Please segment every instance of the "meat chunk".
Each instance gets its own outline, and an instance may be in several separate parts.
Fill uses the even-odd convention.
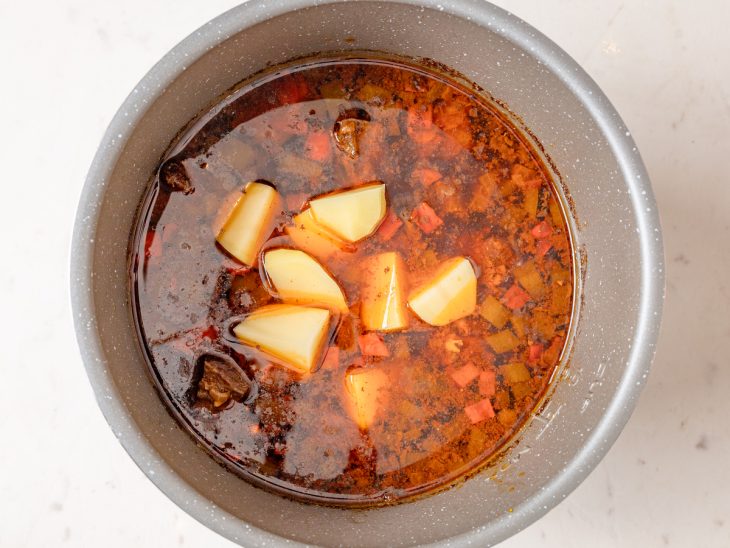
[[[214,411],[220,410],[231,401],[243,401],[251,390],[251,381],[243,370],[231,360],[212,355],[204,355],[200,360],[202,367],[202,375],[197,384],[196,400],[200,403],[209,407]]]
[[[359,138],[371,118],[365,110],[356,108],[347,110],[340,115],[335,123],[333,132],[337,148],[352,158],[356,158],[359,154]]]
[[[182,192],[185,194],[190,194],[195,190],[182,163],[178,160],[173,158],[165,162],[160,169],[159,178],[162,185],[168,190],[174,192]]]

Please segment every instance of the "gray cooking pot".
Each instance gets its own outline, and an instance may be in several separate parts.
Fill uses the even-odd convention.
[[[532,523],[571,492],[600,461],[626,423],[649,371],[661,314],[664,276],[660,229],[655,203],[640,156],[622,121],[598,87],[561,49],[524,22],[486,2],[465,0],[376,1],[254,0],[217,17],[180,43],[151,70],[128,97],[109,126],[90,169],[77,212],[72,251],[71,290],[78,343],[100,407],[122,445],[147,476],[175,503],[208,527],[243,545],[279,545],[287,539],[307,544],[362,546],[399,546],[447,542],[454,546],[494,544]],[[293,502],[258,489],[220,467],[182,431],[164,407],[147,376],[128,308],[127,245],[137,206],[159,158],[179,129],[232,85],[268,65],[320,51],[353,49],[384,51],[407,56],[432,58],[457,70],[507,104],[539,138],[563,178],[566,199],[573,204],[571,219],[579,258],[579,308],[571,357],[560,371],[550,398],[495,464],[457,488],[410,503],[367,511],[331,509]]]

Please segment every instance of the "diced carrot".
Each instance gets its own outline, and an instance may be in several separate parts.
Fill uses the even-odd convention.
[[[552,243],[547,239],[540,239],[537,244],[536,249],[536,256],[540,258],[544,257],[547,253],[552,247]]]
[[[203,338],[206,338],[212,341],[216,339],[218,336],[218,329],[214,326],[208,326],[207,328],[203,330],[201,334]]]
[[[473,425],[495,416],[493,408],[489,399],[485,398],[474,404],[465,407],[465,412]]]
[[[308,195],[304,193],[297,193],[293,194],[290,194],[285,197],[285,204],[288,211],[299,212],[303,206],[307,202]]]
[[[251,434],[255,434],[259,433],[260,429],[260,428],[259,424],[251,424],[248,429]]]
[[[390,352],[381,337],[376,333],[367,333],[358,337],[358,342],[361,352],[364,356],[385,357],[389,356]]]
[[[411,175],[413,180],[425,186],[429,186],[442,178],[442,174],[437,171],[429,168],[417,168],[413,170]]]
[[[309,157],[313,160],[321,162],[329,158],[332,150],[329,136],[323,132],[318,132],[314,133],[311,133],[307,138],[305,145],[305,149]]]
[[[471,362],[460,368],[453,370],[450,375],[459,387],[463,388],[472,382],[475,378],[479,376],[479,369]]]
[[[333,345],[328,347],[323,361],[322,368],[325,369],[332,369],[336,368],[339,364],[340,355],[340,351],[339,347]]]
[[[531,229],[531,233],[535,238],[540,239],[547,238],[552,234],[553,230],[550,224],[543,220]]]
[[[377,236],[383,241],[387,241],[391,239],[403,224],[400,218],[390,209],[389,209],[377,232]]]
[[[505,305],[514,310],[522,308],[530,299],[530,295],[516,284],[514,284],[507,291],[502,299]]]
[[[413,210],[411,218],[419,227],[424,233],[431,233],[444,223],[443,221],[427,203],[423,202]]]
[[[537,363],[542,355],[543,349],[543,344],[535,343],[528,346],[528,363]]]
[[[479,391],[482,396],[489,397],[495,394],[496,390],[496,374],[494,370],[490,370],[480,372],[478,383]]]
[[[157,231],[151,230],[147,232],[145,239],[145,257],[150,258],[159,258],[162,254],[162,238],[157,235]]]

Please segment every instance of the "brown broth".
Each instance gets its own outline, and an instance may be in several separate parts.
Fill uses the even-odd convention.
[[[393,502],[448,486],[485,463],[524,424],[545,392],[568,336],[573,296],[572,253],[567,226],[549,172],[523,136],[498,109],[477,94],[434,72],[392,61],[365,58],[314,61],[282,69],[242,86],[191,126],[171,148],[142,208],[132,258],[132,290],[137,323],[155,381],[170,407],[186,429],[226,466],[254,483],[298,499],[328,504],[362,506]],[[246,268],[215,243],[215,236],[244,185],[253,179],[270,181],[285,200],[270,238],[285,237],[284,228],[312,196],[376,180],[386,183],[388,207],[402,222],[391,236],[387,228],[323,262],[345,291],[351,312],[340,316],[320,368],[304,377],[236,341],[229,328],[256,307],[277,302],[261,281],[258,268]],[[471,259],[478,272],[477,309],[473,314],[443,327],[433,327],[412,316],[405,331],[379,334],[390,356],[362,356],[357,340],[364,332],[357,315],[364,258],[391,249],[401,254],[411,278],[418,279],[448,258],[461,255]],[[346,410],[345,374],[353,366],[382,369],[390,386],[372,425],[360,430]],[[413,211],[425,202],[444,223],[437,227]],[[473,423],[465,408],[486,400],[480,412],[495,415]],[[345,119],[356,142],[339,127]],[[227,382],[228,391],[214,388]]]

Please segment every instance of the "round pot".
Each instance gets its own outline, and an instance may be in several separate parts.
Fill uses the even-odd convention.
[[[175,503],[208,527],[245,546],[283,544],[285,539],[308,544],[360,546],[400,546],[449,542],[450,546],[492,545],[530,524],[571,492],[604,456],[628,419],[648,373],[660,320],[664,281],[659,219],[647,175],[627,128],[598,87],[566,53],[523,21],[482,0],[410,1],[253,0],[218,17],[182,41],[149,72],[128,97],[109,126],[90,169],[77,212],[72,251],[71,290],[78,344],[101,410],[124,448],[149,478]],[[577,252],[579,307],[570,357],[559,371],[549,398],[494,464],[456,488],[409,503],[364,511],[327,508],[294,502],[256,488],[219,466],[182,430],[167,411],[148,377],[129,310],[127,249],[136,209],[162,153],[182,126],[234,84],[269,65],[318,51],[376,50],[404,56],[430,58],[457,70],[507,105],[537,137],[560,174]]]

